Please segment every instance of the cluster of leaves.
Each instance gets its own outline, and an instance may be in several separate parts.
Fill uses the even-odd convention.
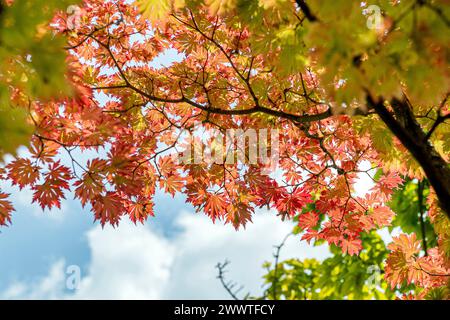
[[[67,190],[72,190],[83,205],[89,206],[98,221],[115,225],[125,216],[136,222],[143,222],[153,214],[153,198],[157,187],[172,195],[181,191],[198,211],[202,211],[214,221],[221,220],[238,228],[249,222],[255,208],[266,206],[276,209],[282,217],[296,218],[306,241],[324,241],[341,248],[343,254],[355,255],[362,251],[364,235],[390,224],[395,214],[387,204],[404,176],[422,180],[426,174],[434,190],[428,196],[428,214],[441,243],[448,243],[448,222],[450,189],[448,107],[447,92],[449,85],[447,48],[448,8],[443,1],[376,1],[384,11],[383,24],[376,29],[367,28],[367,18],[359,1],[329,1],[241,0],[138,1],[141,7],[124,0],[107,1],[85,0],[77,13],[77,25],[63,11],[54,18],[51,29],[43,28],[42,40],[53,32],[67,37],[67,61],[57,66],[68,66],[65,78],[71,85],[73,96],[59,99],[23,99],[47,87],[56,60],[44,54],[42,60],[31,56],[26,75],[31,81],[21,81],[22,73],[15,71],[12,86],[28,108],[28,118],[34,126],[28,158],[17,157],[0,172],[0,178],[33,190],[33,200],[43,208],[58,207]],[[187,144],[183,132],[199,128],[224,133],[228,129],[279,129],[279,168],[268,175],[266,163],[178,162],[174,158]],[[390,248],[409,265],[417,260],[408,243],[415,243],[413,238],[401,238]],[[362,174],[373,179],[374,186],[366,195],[358,195],[354,186]],[[388,265],[393,284],[404,280],[403,267],[394,261]],[[156,61],[169,50],[175,50],[181,59],[169,65],[157,66]],[[1,192],[0,225],[9,221],[12,208]],[[437,251],[426,262],[445,269],[448,260]],[[202,137],[204,145],[214,144],[214,134],[206,134]],[[58,161],[62,152],[71,159],[71,168]],[[239,157],[238,150],[231,148],[225,156]],[[82,162],[75,154],[82,152],[90,159]],[[23,8],[19,1],[8,8]],[[373,177],[377,169],[383,169],[381,176]],[[417,277],[407,276],[409,282]]]
[[[419,298],[450,299],[449,280],[450,275],[447,260],[440,248],[429,249],[426,256],[419,256],[420,250],[420,242],[416,240],[415,234],[410,236],[403,234],[393,239],[393,243],[389,244],[388,248],[391,252],[388,257],[386,263],[386,276],[392,289],[405,283],[410,284],[412,283],[419,288],[418,294],[408,296],[410,297]]]
[[[445,241],[442,236],[438,237],[434,231],[429,217],[425,215],[430,206],[422,202],[421,192],[424,196],[430,192],[425,180],[422,189],[419,182],[408,180],[393,196],[390,205],[398,214],[390,227],[391,231],[395,229],[410,233],[410,235],[402,234],[394,238],[393,242],[387,246],[377,233],[365,234],[362,238],[363,248],[358,257],[345,255],[333,245],[330,249],[333,256],[322,261],[314,259],[289,259],[275,264],[267,263],[263,266],[268,270],[263,280],[266,286],[265,294],[257,299],[390,299],[400,297],[404,299],[449,299],[450,287],[448,261],[449,252],[448,247],[448,237]],[[422,247],[416,238],[416,234],[421,235]],[[301,232],[301,228],[295,228],[296,232]],[[319,245],[323,243],[319,241],[314,244]]]
[[[399,213],[394,220],[392,227],[400,227],[402,231],[407,233],[394,238],[392,243],[387,246],[390,252],[386,262],[386,278],[392,288],[396,287],[401,289],[406,285],[414,285],[414,294],[405,295],[406,298],[439,299],[450,299],[450,248],[449,244],[450,238],[450,222],[441,212],[436,212],[430,204],[433,198],[428,196],[428,203],[424,202],[429,191],[426,180],[422,181],[411,181],[406,184],[402,191],[396,193],[391,202],[391,207]]]
[[[52,32],[49,24],[57,9],[65,8],[76,1],[46,0],[25,1],[3,0],[0,3],[0,160],[7,153],[15,153],[18,145],[27,145],[33,130],[28,114],[30,102],[36,99],[47,99],[68,94],[70,88],[65,78],[66,65],[65,61],[66,53],[63,48],[65,44],[64,39]]]
[[[78,1],[56,0],[19,0],[1,0],[0,5],[0,163],[6,153],[15,154],[17,148],[21,145],[28,145],[34,129],[33,122],[29,115],[32,110],[32,102],[38,100],[44,101],[58,97],[67,96],[70,92],[70,87],[66,77],[66,53],[64,49],[65,41],[61,36],[53,32],[49,25],[57,9],[65,8]],[[36,179],[39,173],[35,172],[30,162],[24,160],[17,164],[25,170],[16,174],[19,184],[23,185]],[[0,191],[0,225],[6,224],[10,219],[10,214],[13,210],[11,202],[7,200],[8,195]],[[5,174],[4,169],[0,168],[0,179]]]

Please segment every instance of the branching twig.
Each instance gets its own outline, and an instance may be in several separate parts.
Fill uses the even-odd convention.
[[[222,285],[231,297],[235,300],[245,300],[248,298],[249,294],[246,295],[241,299],[236,295],[245,287],[241,286],[237,289],[233,289],[236,287],[237,283],[230,281],[226,281],[225,277],[225,273],[227,272],[226,268],[230,263],[230,262],[226,260],[225,262],[216,264],[216,268],[218,269],[218,275],[217,277],[220,281]]]
[[[279,245],[275,246],[275,251],[274,256],[273,254],[275,260],[274,263],[275,263],[274,268],[274,279],[272,285],[273,295],[273,299],[277,301],[277,296],[278,276],[278,267],[281,250],[285,245],[287,240],[293,233],[292,232],[288,234],[287,234],[283,240]]]

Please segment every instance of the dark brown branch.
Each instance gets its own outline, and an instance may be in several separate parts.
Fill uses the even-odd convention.
[[[437,128],[438,126],[444,122],[446,121],[444,120],[450,119],[450,114],[448,114],[444,116],[440,115],[438,117],[429,131],[426,135],[425,139],[427,140],[431,137],[433,133]]]
[[[450,170],[449,165],[439,154],[426,138],[426,135],[420,126],[410,108],[406,99],[402,100],[394,99],[390,102],[395,113],[396,117],[388,110],[381,98],[376,101],[368,92],[367,101],[369,106],[374,108],[380,118],[400,141],[405,146],[420,165],[425,173],[438,198],[442,210],[450,217]]]
[[[421,263],[418,263],[419,267],[420,268],[415,267],[415,269],[423,272],[429,275],[429,276],[436,277],[450,277],[450,274],[442,274],[426,271],[428,270],[423,269],[423,267],[419,264]]]
[[[299,7],[305,16],[308,21],[313,22],[318,21],[318,19],[311,11],[309,7],[304,0],[296,0],[296,2]]]
[[[194,107],[206,112],[223,115],[251,115],[259,112],[289,120],[298,123],[305,123],[318,121],[326,119],[332,116],[331,108],[321,113],[298,115],[276,110],[261,106],[257,106],[246,109],[221,109],[200,104],[185,97],[177,98],[167,98],[155,96],[147,93],[134,86],[129,83],[125,85],[120,85],[96,87],[91,89],[98,90],[121,89],[128,88],[140,94],[151,101],[167,103],[187,103]]]
[[[448,28],[450,28],[450,19],[447,17],[442,9],[442,8],[436,6],[427,1],[423,0],[419,0],[419,3],[430,9],[432,11],[437,15],[438,15]]]

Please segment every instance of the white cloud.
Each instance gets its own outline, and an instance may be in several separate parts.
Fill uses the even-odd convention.
[[[17,282],[12,283],[0,296],[1,299],[56,299],[62,297],[64,292],[66,276],[64,270],[65,263],[64,259],[60,259],[50,267],[48,275],[43,278],[31,283]]]
[[[75,293],[75,298],[89,299],[93,298],[124,299],[155,299],[162,298],[161,293],[170,279],[170,268],[173,263],[175,248],[169,241],[144,226],[135,226],[128,222],[124,222],[119,228],[115,229],[108,227],[103,230],[98,226],[88,232],[88,240],[92,257],[87,276],[83,278],[79,290]]]
[[[231,226],[211,223],[205,216],[199,214],[195,215],[184,212],[176,217],[176,222],[179,232],[171,238],[164,237],[153,230],[149,222],[147,226],[135,226],[128,222],[124,222],[116,229],[107,226],[103,231],[98,225],[88,232],[87,237],[91,253],[91,258],[86,275],[82,275],[80,287],[74,294],[63,293],[66,279],[64,261],[58,261],[50,270],[48,275],[43,279],[31,284],[14,282],[2,295],[6,298],[70,298],[89,299],[93,298],[110,299],[220,299],[229,297],[216,278],[215,265],[227,259],[231,262],[227,275],[229,279],[245,286],[245,290],[255,294],[261,293],[261,277],[265,271],[260,267],[265,260],[272,260],[273,246],[279,244],[292,228],[290,223],[283,222],[271,212],[264,211],[255,215],[253,224],[248,225],[246,230],[235,231]],[[300,241],[298,237],[290,237],[281,253],[281,259],[292,257],[315,257],[321,259],[328,255],[327,247],[311,247]]]

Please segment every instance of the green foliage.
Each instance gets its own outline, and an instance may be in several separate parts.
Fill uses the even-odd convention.
[[[404,232],[409,234],[414,233],[420,237],[425,235],[422,234],[422,227],[420,221],[420,216],[418,190],[419,186],[417,180],[411,180],[407,179],[403,187],[399,189],[395,192],[389,205],[392,210],[397,213],[390,228],[392,230],[393,228],[400,227]],[[429,207],[426,203],[423,203],[423,221],[426,239],[428,248],[436,246],[437,242],[437,236],[427,214],[425,214]],[[429,192],[429,187],[425,182],[425,187],[423,191],[423,199],[427,199]]]
[[[321,262],[315,259],[290,259],[279,263],[276,267],[266,263],[265,267],[270,270],[264,277],[267,287],[264,298],[273,299],[378,299],[390,299],[394,298],[394,292],[388,289],[387,283],[383,279],[382,271],[387,253],[386,247],[380,236],[374,233],[363,236],[363,249],[359,256],[352,256],[342,253],[342,249],[335,247],[331,248],[333,256]]]
[[[30,1],[20,0],[7,5],[4,1],[0,1],[0,131],[0,160],[5,153],[14,153],[17,147],[22,144],[26,144],[33,129],[27,120],[26,110],[16,108],[17,105],[30,100],[51,98],[57,95],[69,93],[69,87],[65,79],[65,61],[64,40],[60,37],[56,37],[47,26],[57,9],[63,9],[76,1],[60,0],[36,0]]]
[[[21,108],[12,108],[8,106],[4,107],[3,103],[0,107],[0,160],[3,153],[9,153],[13,154],[16,150],[19,145],[24,145],[28,143],[31,133],[31,127],[27,123],[27,114],[25,110]]]

